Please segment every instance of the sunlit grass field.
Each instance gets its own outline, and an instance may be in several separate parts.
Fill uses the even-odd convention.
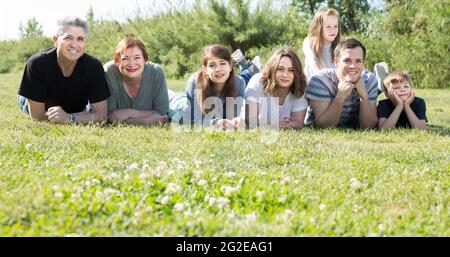
[[[5,74],[0,76],[0,224],[0,236],[449,236],[450,136],[450,90],[416,90],[416,94],[426,100],[429,127],[427,132],[400,129],[388,132],[344,130],[339,129],[319,130],[307,128],[300,131],[182,132],[170,127],[152,127],[117,125],[88,126],[55,125],[33,122],[18,110],[16,96],[21,74]],[[184,89],[184,81],[168,81],[169,88],[179,91]]]

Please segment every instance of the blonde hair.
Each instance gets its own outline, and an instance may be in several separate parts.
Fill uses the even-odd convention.
[[[306,77],[303,72],[302,64],[297,54],[291,49],[287,48],[283,48],[275,52],[269,59],[267,63],[263,68],[261,82],[262,80],[263,89],[268,93],[273,96],[275,91],[278,87],[276,80],[276,74],[278,66],[282,57],[287,57],[291,59],[294,76],[294,81],[290,88],[290,91],[295,97],[300,98],[304,94],[306,86]]]
[[[323,24],[326,16],[334,16],[338,18],[338,34],[334,40],[331,44],[331,56],[334,60],[334,50],[337,44],[340,40],[341,30],[340,17],[339,13],[336,9],[330,8],[323,8],[316,12],[311,23],[308,36],[310,38],[311,42],[312,49],[314,52],[316,60],[321,64],[323,59],[322,53],[324,45],[323,30]]]
[[[391,89],[393,85],[398,84],[409,83],[412,87],[411,82],[411,80],[408,74],[402,71],[395,71],[386,76],[386,77],[383,82],[383,87],[385,92],[387,92]]]

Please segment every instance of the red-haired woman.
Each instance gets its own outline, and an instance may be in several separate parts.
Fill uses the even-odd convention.
[[[163,70],[159,65],[148,61],[148,55],[144,45],[140,39],[133,37],[126,37],[118,43],[114,55],[114,60],[109,62],[104,65],[106,79],[108,83],[111,94],[108,100],[108,120],[111,122],[119,122],[139,124],[159,124],[166,121],[169,106],[167,86]]]

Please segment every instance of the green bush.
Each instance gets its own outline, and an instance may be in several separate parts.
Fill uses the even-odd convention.
[[[370,70],[376,62],[385,61],[388,63],[392,70],[402,70],[408,72],[411,76],[415,87],[424,88],[448,88],[450,77],[449,72],[450,68],[449,49],[449,39],[450,29],[448,17],[450,17],[448,1],[432,1],[421,0],[414,2],[410,2],[406,5],[397,5],[391,6],[389,12],[376,14],[371,17],[371,26],[365,31],[358,34],[358,36],[365,45],[368,51],[366,65]]]
[[[42,36],[33,36],[22,39],[18,41],[4,41],[0,43],[0,55],[4,57],[0,59],[0,73],[5,73],[19,71],[23,70],[25,64],[28,59],[33,55],[39,52],[52,46],[52,42],[49,38]]]

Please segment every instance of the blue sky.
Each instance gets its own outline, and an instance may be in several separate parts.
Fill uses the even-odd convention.
[[[18,28],[21,22],[25,24],[30,18],[35,17],[39,23],[43,26],[44,34],[48,36],[52,35],[56,29],[56,21],[60,18],[68,15],[84,17],[91,5],[93,9],[96,19],[99,18],[122,21],[127,17],[133,16],[138,8],[142,10],[146,13],[155,12],[164,2],[166,7],[169,2],[179,3],[181,1],[169,0],[95,0],[91,1],[81,0],[77,1],[71,0],[8,0],[2,2],[2,6],[0,10],[0,40],[11,39],[16,39],[20,36]],[[369,3],[377,5],[382,0],[369,0]],[[284,2],[279,0],[276,2]]]

